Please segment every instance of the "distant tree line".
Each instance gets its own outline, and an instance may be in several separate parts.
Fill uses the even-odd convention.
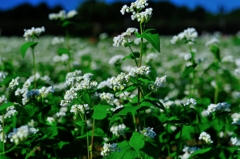
[[[199,6],[192,10],[190,10],[186,7],[178,7],[171,3],[166,1],[162,2],[150,2],[149,6],[153,8],[153,15],[146,27],[148,28],[153,27],[162,35],[173,35],[189,27],[195,27],[199,33],[219,31],[226,34],[234,34],[240,30],[240,8],[229,13],[224,13],[223,7],[218,14],[213,14],[208,12],[203,8]],[[131,20],[129,14],[121,15],[120,10],[125,3],[119,2],[108,4],[94,0],[88,0],[83,3],[77,8],[78,14],[73,20],[77,24],[70,27],[69,31],[72,36],[97,36],[104,31],[110,35],[115,35],[126,30],[127,27],[138,27],[138,23]],[[65,34],[64,29],[60,27],[57,23],[48,19],[48,15],[51,13],[57,13],[62,9],[59,5],[54,8],[50,8],[44,3],[34,7],[28,4],[24,4],[8,11],[0,11],[0,24],[1,34],[4,36],[23,36],[23,29],[28,29],[32,27],[38,27],[45,26],[46,30],[46,34],[53,35],[61,35]]]

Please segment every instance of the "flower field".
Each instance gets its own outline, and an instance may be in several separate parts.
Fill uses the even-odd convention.
[[[43,36],[47,29],[43,27],[27,29],[23,31],[23,37],[0,37],[0,155],[0,159],[19,158],[31,159],[44,158],[54,159],[63,158],[88,159],[98,158],[117,159],[133,159],[137,158],[146,159],[189,159],[239,159],[240,153],[240,61],[240,35],[226,36],[219,33],[201,35],[193,28],[187,28],[177,35],[165,37],[158,34],[156,30],[147,27],[147,23],[151,18],[153,10],[148,8],[147,1],[137,1],[128,6],[124,5],[118,14],[131,14],[131,18],[139,23],[139,28],[126,28],[125,32],[113,37],[103,33],[97,38],[84,38],[71,36],[71,30],[67,27],[72,24],[71,18],[78,13],[74,11],[54,13],[49,14],[49,19],[57,21],[66,31],[66,37]]]

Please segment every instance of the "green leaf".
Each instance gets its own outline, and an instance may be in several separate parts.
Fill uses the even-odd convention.
[[[221,61],[220,54],[220,50],[217,46],[213,45],[210,47],[210,50],[213,54],[216,60],[217,59],[219,61]]]
[[[27,51],[30,47],[33,48],[39,43],[36,42],[27,42],[23,44],[20,48],[20,52],[22,56],[22,58],[24,58]]]
[[[125,141],[121,141],[123,142],[118,143],[118,148],[119,146],[120,150],[119,152],[113,152],[108,156],[104,157],[107,159],[111,158],[114,159],[134,159],[139,158],[138,154],[129,144],[129,142]]]
[[[106,136],[106,133],[100,128],[96,128],[94,131],[94,136],[102,137]],[[88,133],[91,135],[92,135],[92,131],[91,129]]]
[[[76,122],[77,125],[80,126],[84,126],[85,124],[85,122],[81,120],[81,121]]]
[[[68,49],[66,48],[59,48],[57,52],[58,52],[59,55],[65,54],[69,54],[70,53]]]
[[[134,52],[126,56],[121,60],[124,61],[127,59],[135,59],[140,57],[140,53],[138,52]]]
[[[93,108],[94,112],[93,113],[92,118],[97,120],[101,120],[105,118],[106,118],[109,107],[110,108],[112,107],[109,105],[98,105]]]
[[[187,76],[192,72],[193,72],[195,68],[197,65],[198,64],[193,64],[195,65],[186,66],[182,74],[182,76],[183,78]]]
[[[61,150],[63,146],[67,144],[71,144],[69,142],[61,141],[58,143],[58,145]]]
[[[135,33],[136,37],[138,38],[142,38],[146,39],[149,43],[151,43],[154,48],[160,53],[160,40],[159,35],[155,29],[149,29],[145,30],[142,34],[140,34],[136,32]]]
[[[201,157],[204,158],[210,158],[216,155],[216,153],[219,153],[219,150],[215,149],[210,147],[211,148],[208,148],[200,149],[191,154],[192,155],[188,158],[191,158],[195,156]]]
[[[132,135],[131,139],[130,137],[130,144],[129,142],[130,146],[132,146],[135,150],[139,151],[142,147],[143,148],[145,144],[145,141],[143,135],[142,136],[139,132],[134,132]]]
[[[125,115],[131,112],[135,112],[137,110],[141,108],[141,107],[134,106],[132,107],[126,107],[119,112],[118,115]]]
[[[4,110],[9,107],[15,105],[13,103],[9,102],[7,103],[3,103],[5,104],[0,105],[0,111]]]

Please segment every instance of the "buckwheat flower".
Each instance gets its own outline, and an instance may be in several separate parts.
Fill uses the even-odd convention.
[[[32,27],[31,29],[24,29],[24,35],[23,36],[25,39],[27,41],[32,38],[37,37],[39,37],[41,33],[45,32],[45,28],[43,27],[39,28],[41,27],[36,28]]]
[[[189,45],[192,45],[195,41],[195,40],[198,36],[198,34],[196,30],[194,29],[196,28],[190,28],[186,29],[182,32],[177,35],[178,36],[173,36],[172,40],[171,38],[171,43],[174,44],[179,41],[181,41],[185,42]]]
[[[154,9],[150,8],[146,8],[145,11],[143,11],[139,13],[132,14],[131,17],[132,20],[136,20],[141,23],[145,23],[148,22],[152,15],[152,10]]]
[[[112,88],[114,91],[119,90],[123,90],[125,88],[126,84],[127,81],[128,83],[129,77],[126,73],[121,72],[123,73],[121,73],[116,77],[112,77],[106,80],[109,82],[110,88]]]
[[[181,103],[185,106],[196,105],[197,104],[195,99],[191,98],[189,99],[181,101],[183,102]]]
[[[58,118],[65,117],[66,115],[67,109],[68,111],[67,107],[64,106],[60,108],[59,112],[57,112],[54,116]]]
[[[109,144],[111,143],[104,143],[103,150],[101,151],[101,155],[105,157],[106,156],[108,155],[112,152],[120,151],[120,150],[117,145],[117,143]]]
[[[0,96],[0,104],[6,103],[7,101],[7,99],[5,95],[1,95],[3,96]]]
[[[113,126],[111,127],[110,130],[113,134],[117,136],[124,135],[125,133],[126,126],[123,124],[119,124],[121,125]]]
[[[124,5],[121,9],[120,11],[123,16],[125,13],[125,12],[129,13],[130,9],[127,5]]]
[[[226,55],[228,56],[224,56],[222,59],[222,62],[234,62],[234,57],[231,55]]]
[[[148,53],[145,60],[147,63],[151,61],[153,61],[157,59],[158,55],[159,54],[153,53]],[[138,37],[138,39],[139,39],[139,38]]]
[[[185,154],[178,156],[182,159],[188,159],[192,153],[193,153],[198,150],[200,149],[197,147],[192,147],[184,146],[183,150],[182,150],[184,153]]]
[[[129,76],[133,77],[137,77],[139,75],[148,75],[150,72],[150,67],[148,66],[143,66],[139,67],[135,67],[130,70],[129,75]]]
[[[7,108],[6,111],[6,112],[4,116],[5,120],[7,118],[10,118],[14,116],[18,113],[14,106],[11,106]]]
[[[99,83],[97,87],[99,89],[106,87],[110,87],[110,83],[107,81],[103,81]]]
[[[58,12],[60,13],[53,13],[49,14],[49,20],[65,20],[66,18],[66,11],[62,10],[60,11]]]
[[[240,146],[240,139],[239,139],[236,137],[231,137],[231,139],[230,139],[232,143],[232,145],[236,146]]]
[[[236,69],[234,71],[235,76],[236,75],[240,75],[240,67]]]
[[[128,43],[131,42],[129,38],[133,33],[138,31],[138,29],[136,28],[129,28],[125,31],[127,32],[124,32],[120,35],[117,36],[113,38],[113,46],[118,47],[121,45],[124,46]]]
[[[68,19],[73,17],[79,13],[75,10],[72,10],[68,12],[66,18]]]
[[[157,77],[154,83],[149,85],[150,86],[148,86],[150,90],[154,90],[155,91],[160,88],[163,87],[164,87],[164,85],[166,82],[166,76],[164,76],[160,78],[158,77]]]
[[[17,145],[22,141],[24,141],[29,135],[34,134],[38,131],[35,128],[34,130],[29,127],[26,125],[22,126],[18,128],[16,128],[12,131],[14,132],[9,133],[8,138],[10,138],[10,141],[15,143]]]
[[[51,124],[55,122],[56,122],[54,117],[47,117],[47,121]]]
[[[110,93],[106,93],[104,92],[99,95],[99,96],[101,100],[106,100],[106,102],[112,105],[113,105],[114,95]]]
[[[11,80],[11,83],[10,81],[8,88],[10,89],[14,89],[17,85],[18,87],[19,83],[20,77],[16,77],[16,78]]]
[[[214,37],[215,38],[210,39],[212,40],[207,41],[205,45],[208,46],[216,45],[219,44],[219,39],[218,39]]]
[[[211,136],[207,133],[206,132],[202,132],[199,137],[199,140],[204,140],[206,144],[209,144],[214,142],[211,140]]]
[[[88,104],[78,105],[80,104],[76,104],[72,106],[70,112],[75,114],[75,115],[79,113],[83,114],[88,113],[86,112],[90,109]]]
[[[122,55],[116,55],[114,56],[110,59],[108,63],[111,65],[113,65],[117,63],[117,62],[121,62],[121,60],[125,57]]]
[[[232,124],[235,125],[240,125],[240,113],[233,113],[231,116],[231,117],[233,120]]]
[[[52,45],[55,45],[64,43],[64,38],[60,37],[54,37],[51,42]]]
[[[215,104],[211,104],[209,105],[207,110],[208,114],[215,113],[219,113],[225,111],[230,111],[229,106],[230,108],[230,104],[229,104],[225,102],[221,103]]]
[[[54,92],[54,90],[52,86],[47,87],[43,86],[43,87],[39,89],[39,93],[43,99],[44,98],[48,96],[47,95]]]
[[[7,73],[6,72],[2,72],[1,70],[0,75],[0,82],[5,78],[6,78]]]
[[[153,130],[153,128],[152,128],[149,127],[145,128],[141,131],[139,132],[146,137],[153,138],[157,135],[156,134]]]

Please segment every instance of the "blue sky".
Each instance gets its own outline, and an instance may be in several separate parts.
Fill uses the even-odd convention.
[[[219,9],[220,6],[224,6],[225,11],[230,11],[233,9],[240,8],[240,0],[168,0],[175,4],[181,6],[186,6],[192,9],[194,9],[197,5],[201,5],[202,6],[207,10],[216,13]],[[87,0],[0,0],[0,10],[5,10],[13,8],[23,3],[29,3],[33,5],[37,5],[42,2],[44,2],[48,4],[48,6],[53,7],[56,5],[61,5],[66,10],[76,9],[76,7],[82,2]],[[99,0],[101,1],[105,1],[110,3],[115,1],[117,0]],[[130,0],[118,0],[121,1],[125,2],[128,1],[132,1]]]

